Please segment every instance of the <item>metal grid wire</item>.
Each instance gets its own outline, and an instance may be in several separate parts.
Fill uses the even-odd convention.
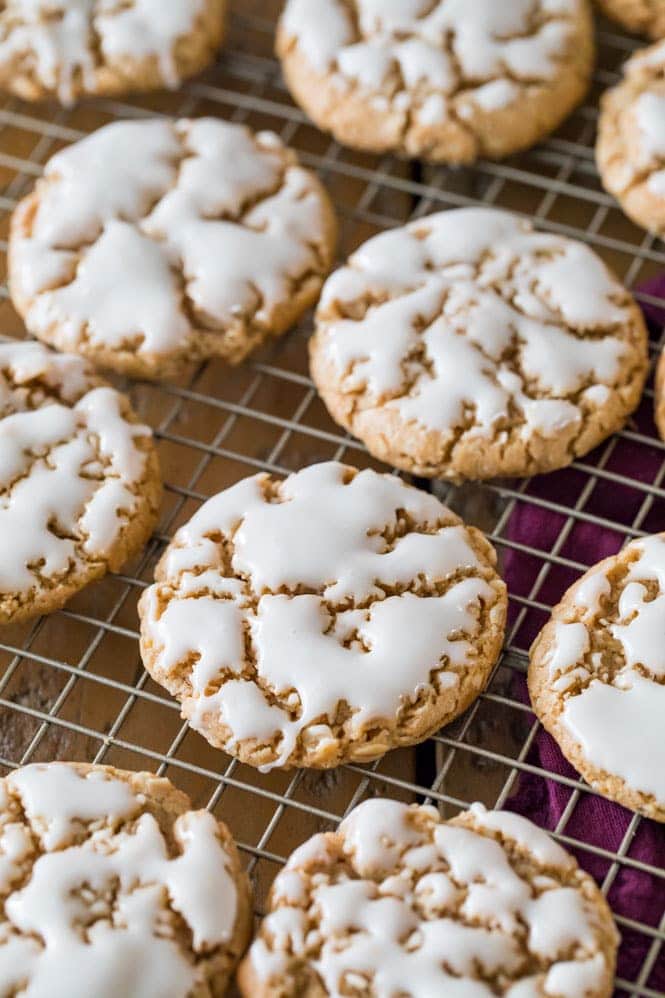
[[[597,537],[616,551],[629,538],[665,528],[665,447],[657,440],[651,419],[652,389],[632,425],[568,471],[532,480],[463,487],[432,486],[448,502],[488,532],[503,561],[521,559],[529,581],[521,593],[511,592],[511,621],[505,651],[486,692],[466,715],[419,749],[394,752],[370,766],[349,765],[325,774],[301,771],[263,775],[211,748],[180,721],[177,705],[145,675],[138,655],[136,602],[168,537],[208,496],[259,469],[282,474],[317,460],[344,459],[361,466],[376,466],[359,444],[339,432],[326,414],[306,373],[307,322],[253,362],[231,372],[214,362],[197,368],[175,385],[122,383],[142,416],[156,428],[167,485],[161,524],[147,548],[124,573],[109,577],[79,595],[61,613],[2,631],[0,646],[0,764],[7,769],[34,760],[71,758],[166,773],[201,806],[208,806],[228,823],[242,850],[255,885],[258,914],[263,910],[267,888],[287,854],[310,834],[331,827],[362,798],[380,792],[404,800],[433,800],[447,816],[479,798],[489,806],[503,806],[524,778],[556,786],[568,796],[553,834],[584,862],[594,861],[608,899],[626,874],[645,876],[661,906],[638,920],[616,913],[624,939],[640,956],[629,979],[618,978],[617,993],[656,997],[653,975],[665,958],[665,872],[632,851],[648,822],[632,815],[614,852],[597,842],[598,829],[578,827],[575,815],[593,793],[580,779],[548,772],[533,752],[542,733],[521,694],[528,645],[558,596],[587,564],[579,563],[580,539]],[[69,111],[5,100],[0,106],[0,239],[6,236],[10,212],[56,149],[114,118],[149,114],[214,115],[276,131],[298,150],[305,164],[318,170],[336,202],[342,225],[342,257],[372,234],[433,210],[482,202],[526,214],[544,229],[586,240],[632,288],[665,271],[665,246],[629,223],[598,182],[592,150],[600,91],[613,82],[634,43],[603,23],[599,35],[599,61],[590,98],[549,142],[506,163],[481,163],[471,169],[434,168],[352,153],[318,132],[288,98],[271,50],[278,0],[236,0],[224,56],[215,68],[177,93],[133,101],[94,101]],[[514,525],[525,509],[538,510],[556,536],[523,542]],[[3,287],[0,300],[2,332],[23,335]],[[642,304],[665,307],[665,301],[638,291]],[[663,335],[651,344],[654,358],[662,346]]]

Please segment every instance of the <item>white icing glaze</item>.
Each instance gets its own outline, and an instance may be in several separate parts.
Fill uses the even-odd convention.
[[[39,183],[38,208],[29,234],[13,239],[13,281],[21,296],[30,300],[26,320],[33,333],[45,336],[57,326],[61,343],[75,349],[85,338],[95,347],[121,348],[156,356],[184,348],[195,327],[221,331],[244,316],[269,326],[274,310],[290,297],[294,283],[322,266],[313,247],[324,239],[324,206],[309,174],[294,163],[277,137],[267,132],[255,137],[244,127],[209,118],[174,122],[159,120],[115,122],[55,155],[47,165],[45,179]],[[189,297],[189,311],[183,307],[183,292]]]
[[[648,180],[648,186],[654,195],[665,198],[665,169],[653,171]]]
[[[169,0],[168,5],[159,0],[137,0],[119,5],[115,0],[8,0],[0,16],[0,68],[11,66],[15,60],[28,59],[38,81],[45,89],[56,92],[62,103],[69,104],[73,101],[75,78],[80,72],[85,89],[95,92],[96,67],[93,51],[96,33],[103,62],[115,66],[152,57],[157,58],[164,83],[171,87],[178,86],[179,80],[173,55],[176,42],[190,34],[203,10],[203,0]]]
[[[600,953],[585,961],[563,961],[556,964],[549,970],[545,980],[545,995],[554,995],[561,998],[575,998],[592,993],[602,979],[606,971],[604,958]]]
[[[51,765],[34,764],[15,771],[7,777],[7,784],[20,798],[26,816],[41,829],[40,836],[44,848],[50,852],[67,845],[84,824],[96,822],[111,823],[133,817],[140,811],[142,801],[133,793],[128,784],[117,780],[109,780],[101,771],[93,771],[83,776],[66,764],[55,763]]]
[[[630,73],[638,73],[646,69],[654,67],[658,69],[665,63],[665,40],[645,48],[643,47],[637,49],[626,64],[626,70]]]
[[[75,280],[60,289],[39,294],[29,310],[28,321],[37,334],[55,324],[59,327],[62,345],[67,349],[75,349],[85,335],[92,345],[119,348],[139,341],[138,350],[152,353],[167,352],[180,346],[190,333],[190,326],[181,309],[182,296],[176,274],[170,267],[161,247],[130,224],[116,219],[107,223],[101,236],[84,256],[78,266]],[[40,271],[37,267],[32,273],[33,279],[38,279]],[[120,287],[127,287],[127,293],[117,294]]]
[[[649,158],[665,158],[665,94],[659,94],[648,91],[640,95],[635,105],[635,112],[641,134],[643,150]]]
[[[341,823],[339,831],[344,840],[344,851],[353,857],[353,867],[361,877],[379,878],[395,867],[404,849],[423,844],[424,837],[409,819],[410,812],[401,802],[374,797],[355,808]],[[431,818],[436,819],[437,813],[433,808],[428,813]]]
[[[595,767],[601,771],[620,777],[631,787],[646,794],[651,794],[660,802],[665,802],[665,774],[662,721],[665,714],[665,686],[652,682],[631,669],[623,672],[621,688],[594,679],[578,696],[567,699],[562,716],[563,722],[582,747],[585,755]]]
[[[611,592],[611,587],[604,570],[590,570],[575,587],[574,598],[576,606],[581,607],[591,615],[598,613],[601,607],[601,600]]]
[[[663,645],[665,610],[665,540],[660,534],[634,543],[629,550],[639,550],[640,556],[631,564],[619,602],[619,622],[611,626],[611,633],[622,644],[627,666],[642,665],[657,677],[665,677],[665,649]],[[657,583],[658,592],[655,598],[650,598],[646,588],[642,585],[643,581]]]
[[[143,476],[146,458],[136,441],[150,437],[150,428],[129,422],[122,416],[122,397],[111,387],[94,387],[85,364],[77,358],[60,356],[35,343],[0,344],[0,370],[10,375],[0,375],[0,530],[3,541],[3,558],[0,567],[0,593],[28,593],[39,584],[39,578],[55,579],[82,565],[86,556],[92,560],[107,558],[125,521],[139,508],[135,489]],[[32,379],[41,379],[73,404],[65,405],[39,395],[31,404],[26,393]]]
[[[363,405],[381,404],[428,429],[443,431],[464,428],[469,435],[489,436],[517,410],[523,422],[522,435],[554,436],[581,423],[583,409],[571,396],[587,385],[584,400],[591,405],[602,404],[608,395],[588,394],[616,383],[629,348],[616,336],[585,337],[574,333],[600,329],[629,320],[627,310],[613,301],[621,290],[600,261],[584,244],[533,232],[528,224],[505,212],[488,209],[465,209],[437,214],[369,240],[326,282],[318,315],[320,348],[335,368],[343,393],[363,392]],[[336,303],[351,302],[364,296],[393,297],[369,308],[363,320],[337,319],[331,310]],[[519,367],[516,371],[504,358],[514,345],[519,345]],[[425,346],[427,365],[410,357]],[[473,412],[473,425],[468,428],[469,412]]]
[[[489,811],[479,804],[474,804],[469,808],[474,817],[474,825],[479,828],[498,832],[515,842],[526,850],[541,864],[561,870],[571,869],[574,865],[572,857],[547,834],[527,819],[515,813],[503,811]]]
[[[665,198],[665,95],[662,84],[665,71],[665,45],[661,43],[637,51],[625,65],[625,77],[629,101],[619,109],[618,127],[624,132],[624,157],[621,163],[617,160],[612,163],[612,169],[616,175],[615,186],[617,190],[627,189],[636,183],[644,184],[649,192],[659,198]]]
[[[419,122],[425,126],[437,125],[446,119],[448,112],[446,102],[443,96],[438,94],[430,94],[423,102],[416,112]]]
[[[134,0],[132,5],[119,8],[114,0],[100,0],[95,18],[95,27],[100,36],[100,49],[110,64],[127,58],[138,61],[153,56],[157,57],[162,77],[167,87],[176,88],[180,81],[174,57],[174,49],[176,41],[190,34],[204,8],[204,0],[170,0],[166,6],[162,0]]]
[[[661,168],[665,160],[665,93],[646,90],[640,95],[635,103],[635,114],[638,126],[639,144],[636,154],[638,167],[649,169],[647,186],[656,197],[665,197],[665,168]]]
[[[660,802],[665,801],[665,744],[662,734],[662,720],[665,709],[665,642],[665,537],[657,535],[632,543],[620,557],[636,553],[622,579],[616,618],[609,623],[603,619],[592,621],[600,611],[599,598],[609,593],[611,588],[607,573],[613,566],[592,570],[573,590],[574,604],[586,610],[587,624],[556,621],[551,653],[547,662],[555,690],[565,696],[579,679],[583,687],[566,696],[560,719],[595,769],[621,778],[633,789],[652,795]],[[598,676],[603,660],[592,655],[585,668],[577,667],[590,648],[588,627],[605,627],[621,647],[623,663],[610,680]],[[649,591],[647,584],[656,585],[655,594]]]
[[[580,622],[567,623],[556,621],[551,651],[548,658],[549,675],[552,680],[557,679],[562,673],[567,672],[585,657],[590,648],[589,634],[584,624]]]
[[[464,529],[435,498],[404,485],[399,479],[364,470],[347,482],[348,468],[333,462],[307,467],[280,484],[278,501],[266,501],[264,475],[247,479],[210,500],[176,536],[164,562],[164,590],[159,583],[147,591],[142,602],[143,635],[158,652],[154,665],[159,676],[169,676],[192,651],[199,657],[191,673],[192,699],[184,708],[195,728],[204,729],[216,715],[228,730],[228,748],[253,737],[261,743],[280,738],[278,765],[287,760],[303,730],[314,724],[308,738],[332,738],[329,723],[343,700],[355,711],[348,725],[353,735],[372,722],[394,718],[403,703],[412,702],[429,683],[434,670],[439,689],[456,689],[460,674],[472,658],[480,602],[494,599],[491,587],[476,574],[459,579],[441,595],[405,591],[419,579],[430,588],[461,571],[471,573],[481,568]],[[192,585],[192,574],[214,569],[224,577],[212,596]],[[392,542],[382,535],[395,529],[399,509],[417,525]],[[230,567],[225,569],[220,547],[209,536],[234,537]],[[267,688],[299,709],[295,719],[263,694]],[[256,671],[247,672],[245,631],[251,638]]]
[[[431,96],[453,94],[461,90],[460,109],[470,113],[474,104],[486,113],[500,110],[512,103],[523,87],[537,81],[549,81],[556,75],[570,39],[574,17],[580,8],[576,0],[554,7],[546,0],[514,0],[509,4],[498,4],[493,0],[439,0],[433,4],[427,0],[356,0],[357,27],[356,31],[347,6],[338,0],[287,0],[280,27],[287,38],[295,40],[302,55],[320,73],[334,72],[334,82],[341,88],[353,85],[386,95],[400,111],[419,106]],[[420,119],[425,123],[440,119],[429,108]],[[549,19],[533,27],[540,12],[549,14]]]
[[[463,998],[488,998],[495,992],[477,976],[479,966],[486,975],[519,976],[523,960],[518,940],[543,962],[551,993],[580,997],[599,989],[608,969],[598,947],[596,914],[580,890],[545,877],[537,895],[530,883],[515,870],[503,845],[491,835],[495,832],[538,866],[542,864],[563,875],[575,868],[574,860],[531,823],[515,815],[472,807],[474,829],[439,823],[438,814],[431,808],[413,809],[397,802],[373,799],[358,806],[339,826],[337,836],[351,865],[351,873],[339,867],[335,851],[316,848],[317,873],[310,880],[306,870],[309,858],[298,849],[276,880],[271,899],[273,906],[249,955],[260,982],[285,974],[288,981],[289,955],[312,962],[330,996],[339,998],[352,984],[382,998],[400,994],[421,998],[442,994]],[[531,979],[515,984],[508,993],[519,998],[543,994]],[[429,850],[427,864],[440,870],[420,873],[406,859],[418,851]],[[311,940],[305,933],[306,919],[315,913],[316,927]]]
[[[187,998],[198,981],[197,971],[181,950],[166,914],[167,904],[180,915],[192,933],[194,951],[200,954],[231,939],[236,916],[237,892],[212,814],[192,811],[177,818],[172,829],[179,853],[170,859],[167,843],[154,817],[144,811],[143,798],[134,794],[126,783],[96,772],[83,776],[64,763],[30,766],[9,776],[8,783],[39,832],[45,852],[31,862],[31,875],[26,884],[6,897],[4,922],[0,925],[0,990],[4,995],[16,988],[30,998],[116,998],[120,993],[143,998]],[[5,860],[19,867],[26,851],[7,856],[6,832],[16,826],[6,825],[0,844]]]
[[[519,88],[514,82],[507,80],[497,80],[486,84],[473,92],[472,97],[473,101],[484,111],[493,111],[507,106],[517,99],[519,92]]]

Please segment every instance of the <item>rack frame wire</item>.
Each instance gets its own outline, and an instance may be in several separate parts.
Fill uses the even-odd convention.
[[[665,445],[658,440],[651,418],[652,387],[630,426],[566,472],[530,480],[461,487],[420,482],[487,531],[503,562],[522,558],[530,582],[510,595],[511,615],[505,650],[483,695],[465,715],[419,749],[394,752],[369,766],[346,766],[327,774],[299,771],[262,775],[211,748],[181,721],[177,705],[144,673],[138,652],[136,602],[172,532],[211,494],[258,469],[282,475],[317,460],[336,459],[379,468],[359,443],[335,428],[317,397],[307,372],[306,343],[312,323],[309,319],[250,363],[230,372],[215,362],[197,367],[177,384],[151,385],[120,381],[142,416],[156,428],[167,492],[160,526],[144,552],[126,570],[87,589],[58,614],[5,629],[0,636],[0,764],[3,772],[31,761],[66,758],[152,770],[168,777],[227,822],[237,839],[255,885],[258,915],[263,911],[270,881],[290,851],[310,834],[333,827],[359,800],[374,793],[437,804],[448,817],[478,798],[490,806],[505,806],[523,778],[558,785],[569,797],[551,832],[581,859],[602,865],[601,887],[609,899],[626,873],[646,878],[658,903],[637,920],[615,911],[619,930],[639,957],[629,978],[617,978],[617,994],[664,998],[652,981],[665,959],[665,869],[634,853],[633,846],[649,823],[633,814],[614,850],[599,845],[594,834],[571,833],[575,812],[593,792],[580,778],[544,769],[533,752],[543,732],[521,693],[529,642],[566,586],[596,558],[578,560],[579,538],[597,537],[616,551],[631,538],[665,529]],[[598,32],[599,62],[589,99],[552,138],[531,151],[501,163],[482,162],[466,169],[422,166],[349,152],[315,129],[289,99],[271,50],[278,0],[234,0],[226,47],[218,65],[176,93],[124,101],[98,100],[68,111],[4,98],[0,104],[0,250],[4,253],[10,213],[57,149],[116,117],[211,114],[278,132],[329,187],[341,219],[340,258],[372,234],[436,210],[480,203],[508,208],[532,217],[541,228],[584,240],[601,255],[647,307],[664,309],[650,346],[654,361],[665,344],[665,298],[638,287],[665,271],[665,245],[632,225],[600,185],[592,156],[599,94],[612,83],[636,43],[603,21]],[[537,511],[557,533],[552,543],[520,540],[513,526],[526,508]],[[2,286],[0,301],[3,334],[25,334]],[[637,473],[625,474],[627,456],[640,462]]]

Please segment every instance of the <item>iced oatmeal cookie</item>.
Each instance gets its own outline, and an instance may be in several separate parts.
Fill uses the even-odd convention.
[[[602,97],[596,154],[601,179],[606,190],[616,198],[627,215],[638,224],[655,233],[665,236],[665,41],[637,53],[626,63],[623,80]]]
[[[435,809],[374,798],[359,805],[334,832],[316,835],[294,852],[273,883],[265,919],[238,973],[245,998],[342,998],[405,996],[412,998],[494,998],[610,998],[618,939],[607,902],[592,879],[546,833],[522,817],[477,806],[444,823]]]
[[[593,448],[623,424],[639,402],[647,371],[647,334],[642,314],[631,296],[585,244],[558,236],[534,231],[529,223],[507,212],[479,207],[433,214],[369,240],[326,282],[316,316],[316,332],[310,344],[311,370],[316,385],[333,419],[364,442],[373,455],[407,471],[457,480],[529,475],[562,467]]]
[[[483,0],[288,0],[278,30],[277,49],[291,94],[320,128],[331,132],[341,143],[360,149],[456,163],[473,161],[480,156],[499,157],[530,146],[553,130],[581,100],[589,84],[594,54],[592,17],[587,0],[513,0],[509,3]]]
[[[226,0],[61,0],[5,0],[0,6],[0,88],[31,102],[53,96],[66,106],[86,95],[111,95],[167,87],[174,88],[184,79],[202,70],[215,56],[223,36]]]
[[[327,768],[348,760],[369,761],[391,748],[420,741],[465,710],[485,686],[501,647],[506,613],[506,589],[495,570],[496,554],[479,530],[466,526],[435,498],[392,477],[331,462],[308,467],[279,482],[264,473],[242,481],[208,501],[177,533],[157,568],[156,583],[145,591],[140,602],[142,658],[149,673],[181,702],[184,718],[212,744],[262,769],[297,766]]]
[[[662,731],[665,714],[665,656],[663,636],[665,613],[665,533],[629,543],[619,554],[596,565],[568,590],[532,646],[529,673],[529,688],[534,709],[547,730],[554,736],[567,758],[596,790],[605,796],[658,821],[665,822],[665,742]]]
[[[4,995],[65,995],[69,998],[128,996],[153,998],[221,998],[250,935],[251,919],[248,883],[228,829],[207,811],[192,811],[189,799],[167,780],[148,773],[130,773],[109,767],[57,762],[20,768],[0,781],[0,992]]]
[[[59,349],[80,352],[98,364],[139,377],[157,378],[175,376],[187,363],[215,356],[235,365],[268,337],[284,333],[316,299],[333,259],[336,225],[330,202],[318,179],[303,167],[276,135],[209,118],[190,120],[123,121],[110,124],[53,156],[33,192],[19,203],[12,219],[9,254],[10,287],[13,301],[32,334]]]
[[[8,623],[57,609],[86,584],[120,567],[144,545],[156,522],[161,493],[161,475],[150,428],[139,424],[127,398],[94,374],[80,357],[57,354],[34,342],[0,343],[0,623]]]

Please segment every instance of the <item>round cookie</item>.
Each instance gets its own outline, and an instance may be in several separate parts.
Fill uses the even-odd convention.
[[[469,163],[481,156],[500,157],[530,146],[557,127],[588,91],[594,55],[592,15],[587,0],[514,0],[509,4],[491,0],[353,0],[288,0],[278,28],[277,50],[289,90],[314,122],[348,147],[377,152],[393,151],[402,155],[452,163]]]
[[[575,860],[534,824],[510,812],[488,811],[478,804],[445,823],[435,809],[376,798],[358,805],[334,832],[318,834],[294,852],[273,883],[266,916],[238,974],[242,993],[247,998],[375,996],[470,998],[534,998],[551,994],[562,998],[606,998],[610,996],[619,937],[605,899],[591,877],[579,869]]]
[[[120,567],[145,544],[156,522],[162,488],[157,456],[150,428],[139,424],[127,398],[94,374],[80,357],[56,354],[34,342],[0,343],[0,538],[3,546],[0,567],[0,623],[10,623],[57,609],[86,584]]]
[[[665,0],[596,0],[597,5],[603,13],[617,22],[629,31],[646,35],[654,39],[665,38]]]
[[[226,0],[102,0],[7,0],[0,9],[0,88],[26,100],[33,101],[55,96],[65,106],[86,95],[115,95],[164,87],[176,88],[183,79],[200,71],[212,61],[222,41]]]
[[[638,52],[625,64],[623,81],[603,95],[599,120],[596,154],[599,172],[605,189],[616,198],[627,215],[638,224],[659,235],[665,236],[665,41]]]
[[[246,127],[210,118],[190,120],[155,119],[112,123],[52,157],[34,191],[19,204],[12,217],[9,253],[10,288],[13,302],[33,334],[60,349],[80,352],[99,364],[133,376],[155,378],[175,375],[190,362],[215,356],[235,365],[267,337],[284,333],[317,298],[324,278],[332,265],[336,227],[330,200],[316,177],[298,165],[295,155],[271,132],[251,133]]]
[[[66,995],[70,998],[129,996],[136,998],[211,998],[221,996],[249,940],[251,925],[249,887],[228,829],[205,810],[192,811],[189,799],[164,778],[101,766],[59,762],[22,767],[0,781],[0,890],[3,902],[0,923],[0,990],[3,994]]]
[[[326,283],[316,315],[316,333],[310,343],[311,375],[333,419],[363,441],[375,457],[416,474],[457,480],[529,475],[559,468],[586,453],[621,426],[639,402],[647,370],[647,334],[643,317],[632,298],[586,245],[559,236],[534,232],[529,222],[494,209],[470,208],[435,214],[377,236],[359,248]]]
[[[183,715],[210,743],[263,770],[295,766],[329,768],[350,760],[368,762],[394,747],[418,743],[465,710],[485,686],[501,647],[507,608],[506,588],[495,572],[496,553],[480,532],[465,525],[435,497],[408,486],[397,478],[332,462],[307,467],[280,482],[263,473],[246,479],[208,501],[176,534],[156,570],[156,583],[141,595],[141,654],[148,673],[181,702]]]
[[[662,638],[662,622],[665,611],[665,533],[629,543],[620,553],[597,564],[569,589],[532,646],[528,680],[534,711],[570,761],[593,788],[605,796],[658,821],[665,822],[665,742],[662,735],[665,712],[665,656]]]

